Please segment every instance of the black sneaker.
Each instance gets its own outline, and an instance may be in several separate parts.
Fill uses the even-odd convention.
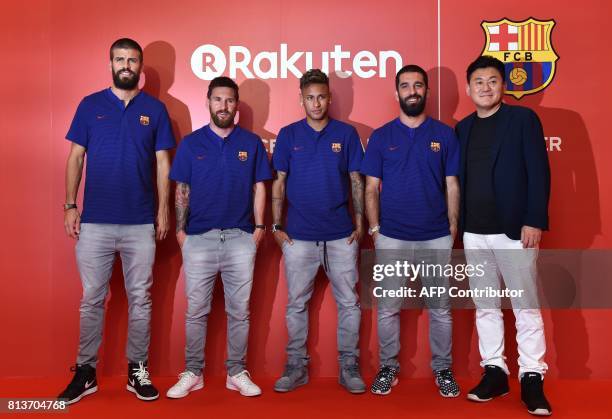
[[[528,412],[531,414],[541,416],[548,416],[552,414],[552,409],[544,394],[543,387],[543,378],[541,374],[533,372],[525,373],[521,379],[521,398],[527,407]]]
[[[455,380],[451,369],[444,369],[435,371],[435,382],[439,389],[439,393],[444,397],[458,397],[460,393],[459,387]]]
[[[146,362],[141,362],[137,363],[128,363],[128,382],[126,388],[129,391],[135,394],[138,399],[148,401],[154,400],[159,397],[159,393],[150,380]]]
[[[508,394],[509,390],[507,374],[500,367],[491,365],[486,365],[480,383],[468,393],[467,398],[470,400],[478,402],[484,402],[489,401],[495,397]]]
[[[371,387],[371,392],[375,394],[382,395],[386,395],[390,393],[392,387],[398,384],[399,380],[397,376],[399,372],[399,369],[393,367],[387,366],[383,366],[378,372]]]
[[[67,387],[58,397],[58,399],[66,401],[67,404],[72,404],[78,402],[82,397],[96,392],[97,390],[96,369],[86,363],[85,365],[76,365],[71,367],[70,370],[75,373],[72,380]]]

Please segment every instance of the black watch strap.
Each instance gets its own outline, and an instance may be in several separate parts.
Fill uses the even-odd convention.
[[[75,203],[70,203],[72,204],[66,203],[62,205],[64,206],[63,207],[64,211],[72,209],[77,209],[77,204]]]

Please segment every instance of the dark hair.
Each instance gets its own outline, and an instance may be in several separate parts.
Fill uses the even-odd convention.
[[[207,94],[207,98],[210,99],[213,89],[219,87],[225,87],[232,88],[235,93],[235,98],[237,102],[239,100],[238,85],[230,77],[221,76],[213,79],[209,84]]]
[[[110,58],[112,62],[113,56],[113,49],[133,49],[138,51],[140,55],[141,61],[143,58],[143,51],[140,45],[135,41],[129,38],[122,38],[115,41],[111,46],[109,52]]]
[[[470,79],[473,72],[479,69],[488,68],[493,68],[497,70],[500,74],[503,82],[505,82],[505,67],[503,63],[498,59],[492,56],[484,55],[480,56],[475,60],[468,66],[466,74],[468,84],[470,81]]]
[[[329,87],[329,79],[327,75],[319,69],[310,69],[304,73],[300,79],[300,89],[304,89],[311,84],[324,84]]]
[[[428,76],[425,70],[419,66],[418,65],[410,64],[411,65],[406,65],[399,70],[396,75],[395,80],[396,90],[399,86],[399,82],[401,74],[407,73],[410,72],[422,74],[424,81],[426,89],[428,86]]]

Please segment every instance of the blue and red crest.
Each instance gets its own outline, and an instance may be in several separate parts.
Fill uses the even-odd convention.
[[[481,24],[486,36],[486,43],[481,55],[491,55],[505,63],[506,93],[519,99],[525,95],[536,93],[544,89],[552,82],[555,73],[556,62],[559,58],[553,48],[551,40],[551,33],[555,24],[555,20],[541,21],[532,18],[519,22],[515,22],[505,18],[495,22],[483,21]]]

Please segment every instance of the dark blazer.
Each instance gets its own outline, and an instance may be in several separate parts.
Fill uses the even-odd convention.
[[[520,240],[521,228],[525,225],[548,230],[548,207],[550,191],[550,171],[548,157],[541,123],[537,115],[529,108],[503,104],[499,110],[499,117],[491,155],[493,184],[498,222],[504,233],[513,240]],[[460,227],[463,232],[466,207],[464,197],[466,174],[466,156],[470,132],[477,113],[473,113],[457,124],[456,131],[461,146],[460,169],[461,202],[460,207]]]

